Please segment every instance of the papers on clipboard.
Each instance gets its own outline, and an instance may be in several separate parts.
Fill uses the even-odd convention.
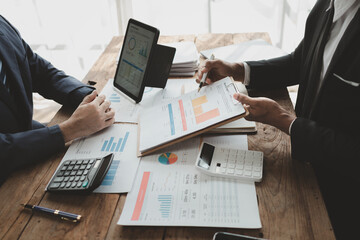
[[[139,126],[140,130],[139,137],[139,151],[142,156],[167,146],[184,140],[202,133],[209,129],[217,127],[245,116],[246,112],[242,105],[233,98],[233,94],[239,91],[231,78],[227,77],[223,79],[203,88],[198,92],[195,90],[179,97],[144,110],[140,115]]]

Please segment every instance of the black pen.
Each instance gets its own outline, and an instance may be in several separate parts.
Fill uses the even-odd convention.
[[[58,210],[51,209],[39,206],[27,204],[20,204],[25,208],[30,209],[34,211],[40,212],[55,216],[59,217],[64,220],[75,222],[76,222],[80,221],[81,217],[81,215],[74,214],[65,212]]]
[[[199,84],[198,91],[199,92],[206,80],[208,72],[204,73],[201,80]],[[216,57],[212,54],[210,58],[210,60],[214,60],[215,58]]]

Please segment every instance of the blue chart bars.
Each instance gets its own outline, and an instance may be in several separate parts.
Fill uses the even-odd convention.
[[[111,94],[109,98],[110,102],[114,103],[115,102],[120,102],[120,96],[118,94],[114,93],[112,94]]]
[[[107,186],[111,186],[114,180],[116,173],[118,167],[120,162],[119,160],[113,160],[113,161],[103,181],[101,185]]]
[[[170,216],[171,209],[172,203],[172,195],[158,195],[158,200],[160,203],[160,209],[161,217],[164,218],[169,218]]]
[[[105,140],[101,149],[102,152],[123,152],[129,135],[129,131],[128,133],[127,131],[124,137],[125,138],[120,138],[119,137],[118,142],[114,142],[115,137],[111,137],[110,140]]]
[[[171,135],[175,135],[175,130],[174,119],[173,115],[172,104],[168,104],[168,109],[169,113],[170,123]]]

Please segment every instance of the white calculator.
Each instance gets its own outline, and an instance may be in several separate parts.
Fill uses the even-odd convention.
[[[205,173],[213,176],[229,178],[253,182],[259,182],[262,180],[263,164],[263,153],[259,151],[244,150],[227,148],[220,147],[216,147],[208,143],[203,143],[201,147],[200,151],[195,164],[196,168]]]

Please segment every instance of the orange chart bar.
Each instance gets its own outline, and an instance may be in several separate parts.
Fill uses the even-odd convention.
[[[134,210],[131,220],[134,221],[140,220],[139,219],[140,215],[144,200],[146,192],[149,179],[150,175],[150,172],[144,172],[139,191],[137,198],[136,204]]]
[[[192,102],[193,108],[197,108],[196,107],[201,105],[207,102],[208,102],[206,95],[203,95],[203,96],[193,99]]]
[[[219,109],[217,108],[212,110],[211,110],[195,117],[196,119],[196,123],[198,124],[204,122],[208,120],[216,117],[220,115]]]
[[[186,121],[184,108],[183,103],[183,101],[181,100],[177,101],[179,102],[179,104],[181,116],[183,128],[183,131],[186,131],[187,129],[187,125]]]

